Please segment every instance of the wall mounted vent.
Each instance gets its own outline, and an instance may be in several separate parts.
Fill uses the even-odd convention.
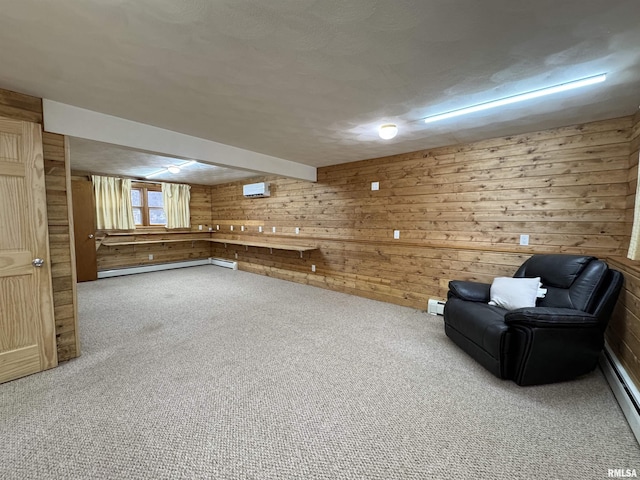
[[[264,182],[257,183],[244,185],[243,186],[243,196],[253,198],[264,197],[269,197],[270,195],[269,184]]]

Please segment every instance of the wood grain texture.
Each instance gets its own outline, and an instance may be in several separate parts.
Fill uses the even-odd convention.
[[[617,257],[608,259],[610,266],[622,272],[625,279],[620,297],[615,308],[611,321],[606,333],[607,340],[611,348],[637,386],[640,387],[640,266],[638,262],[629,260],[623,257]]]
[[[45,178],[47,197],[47,210],[49,221],[49,243],[52,254],[52,283],[53,287],[58,360],[62,361],[77,357],[79,353],[79,341],[77,335],[77,304],[75,284],[74,248],[72,244],[73,232],[72,216],[70,215],[71,201],[71,193],[68,161],[66,157],[64,136],[43,131],[43,147],[45,166]],[[64,337],[70,335],[70,339]]]
[[[622,250],[621,257],[616,257],[609,259],[610,265],[623,273],[625,279],[621,295],[614,311],[610,326],[607,331],[607,340],[612,350],[621,362],[639,389],[640,386],[640,262],[626,259],[626,250]],[[628,188],[625,209],[625,234],[630,237],[633,223],[638,177],[638,162],[640,155],[640,111],[633,117],[630,135],[630,147],[628,177]]]
[[[43,148],[49,234],[49,247],[52,260],[51,264],[58,361],[63,361],[76,357],[79,353],[75,331],[70,331],[71,338],[62,338],[60,331],[74,330],[77,319],[74,310],[76,303],[71,251],[72,249],[69,231],[70,218],[68,209],[70,202],[65,171],[66,166],[64,137],[44,131],[43,136]],[[11,91],[0,89],[0,116],[43,124],[42,99]],[[71,307],[71,311],[63,307]]]
[[[449,279],[472,279],[489,282],[496,275],[511,275],[523,258],[534,253],[584,253],[602,257],[622,254],[629,242],[628,214],[629,152],[633,124],[631,117],[556,129],[321,168],[316,183],[270,177],[261,179],[271,183],[271,198],[244,199],[241,182],[212,186],[212,223],[219,225],[221,234],[248,238],[275,237],[268,241],[294,241],[318,244],[320,249],[302,260],[286,253],[213,247],[213,255],[238,259],[241,268],[424,309],[428,298],[445,298]],[[520,233],[530,235],[529,247],[518,246]],[[373,181],[380,183],[380,191],[370,191]],[[396,229],[401,231],[399,241],[392,238]],[[316,265],[316,274],[311,274],[311,264]]]

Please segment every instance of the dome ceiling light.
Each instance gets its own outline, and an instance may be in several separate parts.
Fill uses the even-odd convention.
[[[387,140],[394,138],[398,134],[398,129],[397,125],[393,124],[382,124],[378,129],[378,133],[381,138]]]

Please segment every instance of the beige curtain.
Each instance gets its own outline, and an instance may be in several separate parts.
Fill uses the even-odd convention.
[[[182,228],[190,228],[190,185],[180,184],[162,183],[163,200],[167,223],[166,227],[169,229]]]
[[[640,173],[638,177],[639,182],[637,183],[636,192],[635,204],[634,211],[634,217],[631,237],[630,241],[629,250],[627,256],[629,259],[636,260],[640,260]]]
[[[111,229],[124,230],[135,229],[131,199],[131,180],[118,178],[92,175],[92,179],[96,206],[96,223],[98,229]]]

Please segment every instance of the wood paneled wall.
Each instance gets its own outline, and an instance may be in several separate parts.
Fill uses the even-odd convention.
[[[611,323],[607,331],[607,341],[618,358],[634,381],[637,387],[640,388],[640,262],[626,259],[626,252],[622,252],[623,256],[609,259],[611,266],[621,271],[625,278],[622,293],[611,320]],[[637,186],[638,172],[638,162],[640,155],[640,112],[634,116],[631,133],[629,165],[629,177],[627,201],[627,228],[629,235],[632,227]]]
[[[624,282],[620,297],[606,333],[607,342],[634,382],[637,388],[640,388],[640,268],[636,262],[619,257],[609,259],[610,266],[622,272],[624,276]]]
[[[629,144],[633,119],[623,118],[568,127],[321,168],[316,183],[270,177],[271,198],[244,199],[240,182],[212,187],[213,223],[221,225],[222,235],[231,235],[228,225],[236,225],[233,236],[272,236],[271,227],[276,225],[278,241],[310,242],[320,247],[302,260],[294,253],[214,246],[213,255],[231,259],[236,252],[242,269],[423,309],[429,298],[445,298],[449,279],[466,279],[490,282],[496,275],[509,275],[530,254],[548,252],[587,253],[602,257],[623,254],[629,241],[626,206],[629,169]],[[529,234],[530,246],[519,246],[519,234]],[[372,191],[370,182],[379,182],[380,190]],[[393,230],[400,230],[400,239],[393,240]],[[261,224],[267,233],[256,233]],[[238,232],[241,225],[247,226],[244,233]],[[316,265],[316,273],[311,272],[311,264]]]
[[[110,246],[103,244],[97,251],[98,272],[118,268],[164,263],[177,261],[209,258],[211,254],[211,247],[209,242],[172,242],[152,244]],[[208,229],[211,224],[211,188],[206,186],[191,185],[191,199],[190,203],[191,231],[206,234],[208,238]],[[130,236],[130,240],[151,238],[172,240],[196,237],[181,233],[172,233],[161,227],[154,229],[141,229]],[[153,235],[145,235],[145,232],[157,232]],[[199,225],[203,225],[203,231],[198,230]],[[153,255],[153,259],[149,261],[149,255]]]
[[[77,323],[75,281],[75,269],[73,265],[73,247],[71,221],[69,214],[70,190],[65,153],[64,136],[43,132],[43,148],[48,216],[49,239],[52,267],[52,278],[56,328],[58,361],[64,361],[80,355],[77,337]],[[0,116],[42,124],[42,103],[40,98],[0,89]]]

